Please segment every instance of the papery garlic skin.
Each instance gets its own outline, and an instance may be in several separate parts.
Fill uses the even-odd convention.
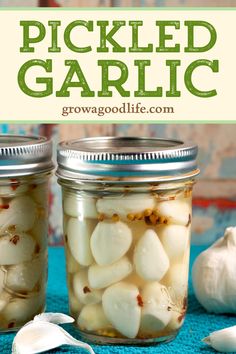
[[[200,303],[208,312],[221,313],[236,313],[236,277],[235,273],[236,265],[236,227],[231,227],[226,229],[224,236],[209,248],[198,256],[192,268],[192,278],[195,295]]]
[[[204,342],[212,347],[217,351],[219,352],[230,353],[236,352],[236,326],[232,326],[227,328],[210,333],[210,335],[202,340]]]

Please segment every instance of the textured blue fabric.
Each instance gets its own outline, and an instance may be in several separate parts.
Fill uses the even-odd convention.
[[[217,315],[207,314],[194,297],[190,278],[189,301],[188,311],[185,322],[179,334],[175,340],[169,343],[155,346],[140,347],[110,346],[104,346],[92,345],[96,354],[108,354],[113,353],[134,354],[145,353],[143,354],[174,353],[178,354],[193,353],[200,353],[204,354],[211,353],[215,351],[207,346],[200,340],[211,332],[222,328],[236,324],[236,316]],[[49,253],[49,276],[47,302],[47,311],[54,312],[61,312],[68,313],[66,282],[64,253],[63,248],[50,248]],[[11,354],[11,343],[15,334],[2,334],[0,337],[0,354]],[[49,352],[54,354],[65,353],[77,353],[81,354],[85,352],[81,348],[64,347]],[[195,245],[191,250],[191,264],[196,257],[203,248]],[[79,338],[78,334],[69,324],[64,327],[73,335]]]

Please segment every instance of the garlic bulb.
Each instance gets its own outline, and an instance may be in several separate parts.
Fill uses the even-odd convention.
[[[217,313],[236,313],[236,275],[235,271],[236,267],[236,226],[227,228],[223,237],[222,237],[209,248],[198,256],[193,266],[192,273],[193,285],[196,297],[201,304],[207,311]]]
[[[209,336],[203,339],[202,341],[214,348],[216,351],[221,352],[229,353],[232,352],[236,352],[236,326],[232,326],[221,330],[212,332]]]

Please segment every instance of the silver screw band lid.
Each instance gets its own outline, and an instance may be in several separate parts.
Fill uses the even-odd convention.
[[[103,180],[109,177],[159,177],[164,177],[170,180],[182,178],[189,178],[199,173],[196,160],[198,150],[196,145],[192,144],[186,144],[177,140],[153,138],[123,137],[101,137],[97,138],[87,138],[62,142],[58,145],[57,156],[58,165],[57,174],[59,177],[67,179],[89,179]]]
[[[16,176],[18,177],[23,176],[46,172],[52,170],[54,167],[52,160],[52,145],[51,141],[44,137],[38,136],[9,135],[0,135],[0,178],[4,177],[4,178]]]

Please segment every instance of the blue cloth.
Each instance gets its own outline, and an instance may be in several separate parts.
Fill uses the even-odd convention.
[[[185,322],[180,332],[175,340],[169,343],[155,346],[139,347],[132,346],[127,347],[123,346],[104,346],[92,345],[96,354],[108,354],[112,353],[127,354],[137,354],[142,353],[146,354],[171,353],[179,354],[192,353],[200,353],[204,354],[216,352],[201,342],[201,339],[206,336],[212,331],[236,324],[236,316],[231,316],[207,314],[194,297],[190,278],[189,300],[188,311]],[[52,312],[59,312],[68,313],[66,282],[64,252],[62,247],[49,249],[49,275],[47,301],[47,311]],[[0,354],[7,354],[11,353],[11,344],[15,334],[2,334],[0,337]],[[56,354],[63,353],[80,354],[85,353],[81,348],[64,347],[49,352]],[[194,246],[191,250],[191,265],[196,257],[204,247]],[[69,324],[64,327],[74,336],[79,337],[77,332]]]

